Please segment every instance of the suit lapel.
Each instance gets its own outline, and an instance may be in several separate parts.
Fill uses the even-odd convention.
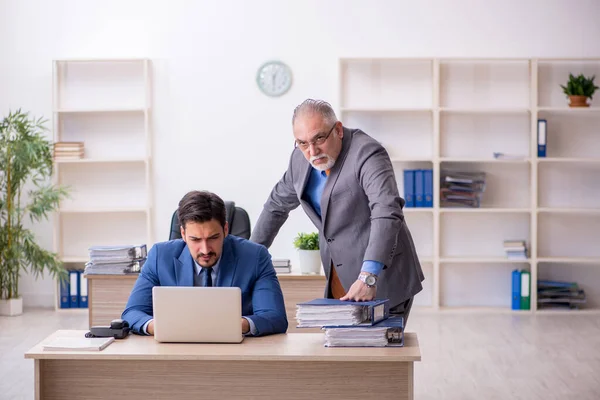
[[[195,271],[193,258],[189,251],[187,244],[183,249],[178,259],[174,259],[175,266],[176,282],[177,286],[194,286],[194,282],[193,273]]]
[[[342,146],[342,149],[335,164],[332,169],[331,169],[322,194],[321,201],[321,217],[323,230],[324,230],[326,221],[327,213],[330,201],[330,197],[343,165],[351,143],[352,138],[351,133],[348,129],[344,128],[344,134]]]
[[[217,286],[222,287],[231,287],[237,266],[238,257],[235,253],[235,249],[232,243],[232,239],[228,235],[224,240],[221,258],[219,265],[217,280]]]

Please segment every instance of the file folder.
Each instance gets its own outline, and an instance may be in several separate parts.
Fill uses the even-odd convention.
[[[404,343],[404,318],[400,316],[396,317],[392,316],[371,326],[353,327],[347,327],[343,328],[326,326],[322,329],[325,331],[325,347],[403,347]]]
[[[324,327],[322,326],[337,327],[370,326],[388,318],[389,316],[389,299],[357,302],[351,301],[344,301],[337,299],[318,298],[311,301],[297,304],[297,311],[296,318],[298,322],[298,327]],[[356,312],[360,313],[360,318],[356,322],[351,323],[345,318],[340,319],[339,316],[348,311]],[[348,309],[342,310],[347,307]]]
[[[520,310],[530,310],[530,272],[525,270],[521,271],[521,287]]]
[[[415,170],[415,207],[425,207],[424,178],[424,170]]]
[[[415,170],[405,170],[403,175],[404,179],[404,190],[405,206],[410,208],[415,207]]]
[[[88,284],[87,279],[81,272],[80,274],[80,279],[79,284],[80,282],[79,289],[80,287],[79,294],[79,308],[88,308]]]
[[[543,119],[538,119],[537,133],[538,147],[538,157],[542,158],[546,156],[547,134],[547,120]]]
[[[517,269],[512,272],[512,309],[517,310],[521,309],[521,272]]]
[[[429,208],[433,207],[433,170],[429,169],[427,170],[423,170],[423,176],[424,202],[423,206]]]
[[[63,281],[59,281],[60,289],[60,308],[70,308],[70,279],[66,279]]]
[[[70,281],[70,308],[79,308],[79,271],[69,271]]]

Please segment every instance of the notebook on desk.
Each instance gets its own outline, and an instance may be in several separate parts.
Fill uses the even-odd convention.
[[[57,337],[48,343],[43,345],[43,351],[101,351],[115,341],[114,337],[101,338],[69,337]]]

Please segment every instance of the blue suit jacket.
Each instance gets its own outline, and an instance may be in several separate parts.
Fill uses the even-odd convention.
[[[286,332],[288,325],[282,292],[269,253],[265,247],[235,236],[228,235],[224,240],[216,286],[227,287],[240,287],[242,294],[242,315],[252,320],[257,330],[257,336]],[[141,333],[141,328],[153,315],[152,287],[157,286],[194,286],[194,262],[186,243],[179,239],[155,244],[148,253],[148,257],[133,288],[122,316],[136,333]],[[185,318],[185,311],[173,310],[181,313]]]

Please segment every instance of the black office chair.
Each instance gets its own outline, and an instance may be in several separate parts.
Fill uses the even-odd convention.
[[[249,239],[251,234],[251,226],[248,213],[242,208],[235,205],[235,202],[229,201],[225,201],[226,217],[229,227],[229,234],[243,238]],[[178,239],[182,238],[181,237],[180,227],[177,209],[173,214],[171,222],[171,228],[169,236],[169,240]]]

